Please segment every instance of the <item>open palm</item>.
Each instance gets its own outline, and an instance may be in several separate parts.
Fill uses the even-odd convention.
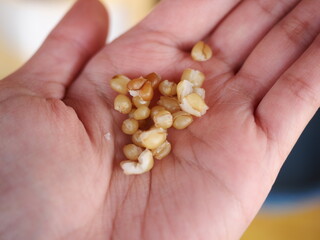
[[[0,199],[0,227],[1,239],[20,239],[29,234],[33,239],[237,239],[251,222],[267,195],[283,162],[304,128],[319,106],[320,70],[317,64],[320,60],[320,39],[316,37],[320,29],[319,1],[300,1],[296,0],[274,1],[207,0],[203,1],[184,0],[164,1],[141,23],[113,42],[103,47],[106,33],[107,17],[100,3],[94,0],[80,0],[52,33],[34,57],[18,71],[0,83],[0,132],[1,136],[0,153],[0,192],[4,193]],[[166,79],[177,81],[184,69],[189,67],[197,69],[206,74],[206,100],[210,108],[205,116],[196,120],[185,131],[169,130],[169,137],[173,150],[169,156],[157,162],[151,172],[136,176],[125,176],[119,166],[119,162],[124,159],[121,148],[131,140],[119,130],[124,116],[113,110],[114,93],[107,82],[117,73],[135,77],[156,71]],[[191,60],[189,52],[194,43],[203,39],[213,48],[214,56],[209,62],[197,63]],[[110,139],[104,136],[110,132]]]

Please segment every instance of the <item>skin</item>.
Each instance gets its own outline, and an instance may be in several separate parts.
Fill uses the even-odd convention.
[[[318,13],[320,1],[314,0],[251,1],[219,0],[164,0],[142,22],[113,42],[105,45],[108,17],[102,5],[97,0],[80,0],[53,31],[39,50],[25,65],[0,83],[0,239],[14,239],[239,239],[262,205],[283,163],[302,131],[319,107],[320,78],[320,17]],[[156,162],[151,172],[137,176],[125,176],[118,165],[124,158],[121,147],[131,141],[121,131],[121,122],[125,117],[112,109],[115,95],[107,82],[116,74],[124,74],[132,78],[155,71],[167,79],[178,81],[183,69],[188,67],[198,69],[206,74],[206,100],[210,108],[206,115],[194,121],[185,131],[170,130],[169,139],[173,147],[172,153],[164,159]],[[188,53],[198,40],[203,40],[213,48],[213,58],[206,62],[193,62]],[[110,132],[110,140],[103,136]]]

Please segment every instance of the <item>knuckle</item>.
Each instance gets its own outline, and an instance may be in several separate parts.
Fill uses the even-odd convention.
[[[282,12],[286,9],[286,5],[291,5],[292,3],[292,1],[274,0],[269,1],[261,0],[253,0],[258,6],[261,10],[263,12],[267,14],[267,15],[276,16],[280,13],[278,12]]]
[[[312,38],[311,34],[312,30],[312,26],[311,22],[305,19],[303,19],[297,16],[295,16],[290,18],[283,20],[285,21],[280,22],[279,26],[289,41],[293,43],[295,45],[308,45],[310,40]]]
[[[312,105],[313,106],[318,106],[319,102],[317,96],[316,98],[317,95],[312,87],[308,81],[307,78],[303,77],[298,77],[291,74],[287,74],[283,76],[283,80],[284,80],[286,86],[288,86],[288,90],[296,97],[300,100],[307,103]]]
[[[268,89],[269,86],[265,80],[264,82],[264,78],[263,78],[257,74],[242,70],[244,71],[240,71],[236,77],[236,82],[238,81],[239,86],[237,86],[237,90],[238,88],[242,94],[248,98],[248,99],[258,101],[257,96],[259,96]],[[251,90],[254,89],[254,91]]]

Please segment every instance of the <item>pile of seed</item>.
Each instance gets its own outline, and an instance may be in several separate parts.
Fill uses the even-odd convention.
[[[166,80],[162,81],[161,76],[154,72],[142,77],[131,79],[123,75],[117,75],[112,78],[110,82],[111,88],[120,94],[114,99],[114,109],[123,114],[128,114],[128,119],[124,120],[122,124],[122,131],[126,134],[132,136],[132,143],[123,147],[123,153],[128,160],[120,162],[120,165],[125,174],[141,174],[151,170],[154,164],[154,158],[159,160],[164,158],[171,152],[171,143],[167,141],[167,130],[171,127],[181,130],[187,128],[193,121],[193,117],[200,117],[205,114],[208,108],[205,102],[205,90],[201,87],[206,77],[203,73],[197,70],[188,68],[183,71],[179,84]],[[201,41],[193,47],[191,54],[192,58],[196,61],[205,61],[211,58],[212,52],[208,45]],[[153,97],[158,89],[160,96],[157,102]]]

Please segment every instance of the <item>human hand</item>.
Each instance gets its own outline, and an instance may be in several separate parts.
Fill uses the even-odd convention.
[[[262,1],[212,0],[197,1],[187,0],[164,1],[141,23],[115,41],[103,47],[107,28],[107,15],[97,0],[80,0],[49,37],[34,57],[18,71],[0,82],[0,235],[2,239],[238,239],[254,217],[267,195],[285,159],[308,122],[319,107],[320,70],[317,64],[320,60],[319,33],[320,28],[319,1],[275,0]],[[114,74],[123,74],[134,77],[156,71],[166,79],[177,80],[182,72],[188,66],[206,73],[206,100],[210,108],[207,114],[182,131],[170,130],[169,139],[173,146],[172,154],[157,162],[150,173],[136,176],[125,176],[118,164],[123,158],[121,147],[130,141],[119,129],[124,116],[113,110],[114,93],[110,88],[108,82]],[[213,48],[214,56],[209,62],[196,63],[190,59],[189,50],[199,39],[203,39]],[[103,136],[107,133],[112,133],[109,141]]]

